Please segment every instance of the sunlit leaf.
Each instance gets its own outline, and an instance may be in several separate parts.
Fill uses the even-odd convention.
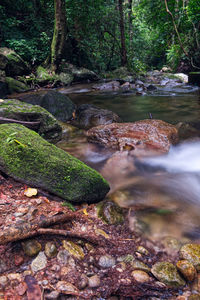
[[[36,188],[28,188],[24,191],[24,195],[28,197],[36,196],[38,192]]]

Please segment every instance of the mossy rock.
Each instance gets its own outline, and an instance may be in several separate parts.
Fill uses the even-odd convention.
[[[24,102],[29,103],[35,105],[39,105],[44,108],[48,111],[60,121],[65,122],[71,119],[74,111],[76,107],[74,103],[65,95],[55,91],[51,90],[46,90],[44,91],[32,92],[24,94],[18,95],[17,96],[18,99]]]
[[[62,72],[58,74],[55,74],[55,73],[50,70],[52,69],[45,68],[41,66],[39,66],[36,71],[36,82],[40,85],[45,85],[49,83],[53,83],[55,84],[67,86],[71,84],[74,78],[73,74],[70,72]]]
[[[0,170],[12,177],[33,187],[38,187],[48,191],[68,201],[75,202],[85,202],[89,203],[99,201],[103,199],[109,190],[109,185],[101,175],[97,172],[64,151],[49,143],[42,138],[35,132],[21,125],[15,124],[2,124],[0,127]]]
[[[166,262],[159,262],[154,265],[153,266],[151,270],[152,274],[160,281],[165,284],[169,287],[174,288],[178,288],[185,285],[185,281],[184,280],[179,274],[176,268],[172,263]]]
[[[7,76],[16,76],[28,74],[30,73],[30,68],[28,64],[13,50],[5,47],[4,48],[0,48],[0,69],[5,70]]]
[[[6,80],[7,86],[8,84],[9,93],[13,93],[15,92],[19,93],[27,91],[30,89],[26,84],[22,82],[17,80],[10,77],[6,77],[5,82]]]
[[[55,117],[50,114],[50,113],[40,106],[28,104],[15,99],[4,99],[4,101],[0,103],[0,117],[17,120],[19,121],[32,122],[40,122],[38,126],[34,128],[40,135],[50,142],[54,142],[55,143],[59,141],[61,139],[62,135],[62,128],[59,124]],[[5,123],[7,123],[6,120]]]
[[[197,270],[200,271],[200,244],[186,244],[182,246],[180,250],[180,254],[181,258],[187,260],[196,267]]]
[[[98,217],[100,217],[105,223],[110,224],[115,224],[115,225],[123,223],[124,220],[123,209],[118,206],[118,205],[111,201],[107,201],[100,203],[98,206]]]

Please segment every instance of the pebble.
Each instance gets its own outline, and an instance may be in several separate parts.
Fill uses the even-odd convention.
[[[191,263],[198,269],[196,270],[200,270],[200,244],[186,244],[180,248],[180,254],[181,258],[188,260]]]
[[[47,264],[47,259],[45,254],[43,253],[45,252],[40,252],[37,257],[33,260],[31,264],[31,268],[33,272],[36,272],[45,268]]]
[[[103,268],[109,268],[115,265],[115,258],[110,255],[103,255],[105,256],[101,256],[99,259],[99,266]]]
[[[14,257],[14,261],[16,266],[20,266],[24,261],[24,257],[19,255],[15,255]]]
[[[150,281],[150,276],[145,272],[141,270],[134,270],[131,274],[136,281],[140,283],[145,283]]]
[[[84,274],[82,274],[79,280],[78,284],[78,288],[82,290],[83,289],[88,285],[88,277]]]
[[[191,281],[192,281],[195,279],[197,272],[196,274],[196,270],[195,268],[189,261],[185,260],[179,260],[176,265],[178,269],[182,274],[186,280]]]
[[[140,261],[135,259],[133,262],[131,262],[132,269],[137,270],[141,270],[146,272],[150,272],[150,269],[147,265]]]
[[[138,246],[136,250],[136,251],[140,253],[140,254],[147,255],[149,254],[148,250],[142,246]]]
[[[11,273],[7,275],[8,279],[11,281],[15,280],[20,281],[22,280],[21,274],[17,273]]]
[[[56,291],[52,291],[52,292],[46,295],[45,294],[45,299],[52,300],[57,300],[59,296],[60,292]]]
[[[71,268],[67,266],[68,267],[62,267],[61,270],[61,275],[64,276],[68,274],[71,270]]]
[[[57,250],[56,245],[52,242],[47,242],[45,246],[45,251],[44,251],[47,257],[51,258],[52,257],[56,256],[57,254]]]
[[[56,289],[61,292],[66,293],[66,292],[68,293],[72,292],[70,293],[74,293],[78,292],[77,288],[72,284],[68,282],[64,281],[59,281],[56,285]]]
[[[68,263],[69,256],[69,252],[66,250],[60,250],[57,255],[57,259],[60,264],[65,265]]]
[[[100,286],[101,280],[100,282],[100,277],[97,275],[93,275],[93,276],[88,278],[88,284],[90,288],[95,288]]]
[[[5,287],[8,281],[8,278],[5,276],[0,276],[0,286],[4,287],[4,285]]]
[[[69,253],[71,255],[77,258],[78,259],[83,259],[85,255],[84,254],[82,247],[71,241],[69,241],[63,240],[62,242],[63,246]]]
[[[42,285],[47,285],[49,283],[48,280],[42,280],[41,284],[42,282]]]
[[[52,271],[59,272],[61,268],[59,265],[55,264],[51,267],[51,269]]]
[[[22,243],[23,249],[26,255],[31,257],[36,255],[41,251],[42,247],[40,243],[36,240],[29,240],[27,241],[26,241]]]
[[[152,274],[160,281],[167,285],[167,286],[177,288],[182,286],[185,285],[185,281],[181,278],[176,268],[172,263],[166,262],[159,262],[155,264],[154,264],[151,270]]]

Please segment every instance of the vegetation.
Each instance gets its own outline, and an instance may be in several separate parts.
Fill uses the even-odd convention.
[[[200,10],[200,0],[167,0],[163,1],[157,0],[52,0],[17,0],[7,0],[0,4],[0,39],[2,47],[8,47],[14,50],[34,67],[43,63],[51,63],[53,72],[57,70],[62,59],[79,67],[85,67],[98,72],[110,71],[122,66],[126,66],[133,71],[142,72],[148,69],[157,68],[167,65],[173,69],[181,71],[198,70],[200,66]]]

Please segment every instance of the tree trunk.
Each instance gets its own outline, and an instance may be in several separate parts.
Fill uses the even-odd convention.
[[[127,64],[127,56],[125,40],[125,30],[124,21],[123,4],[123,0],[118,0],[119,13],[120,19],[120,24],[119,22],[120,30],[121,47],[121,64],[122,66],[126,66]]]
[[[132,4],[133,0],[129,0],[128,3],[128,22],[129,38],[129,49],[132,53],[132,47],[133,33],[132,22],[133,18],[132,13]]]
[[[52,71],[56,71],[63,56],[65,48],[66,34],[66,19],[65,4],[65,0],[54,0],[55,17],[54,24],[54,32],[51,47],[51,63]]]

